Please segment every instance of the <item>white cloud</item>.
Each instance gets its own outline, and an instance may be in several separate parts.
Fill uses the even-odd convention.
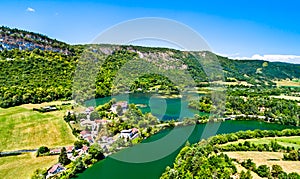
[[[244,60],[263,60],[273,62],[280,62],[293,63],[300,64],[300,56],[294,55],[286,55],[274,54],[262,55],[256,54],[251,57],[242,57],[232,56],[228,58],[230,58]]]
[[[30,7],[29,7],[25,10],[28,12],[35,12],[35,9],[34,9]]]

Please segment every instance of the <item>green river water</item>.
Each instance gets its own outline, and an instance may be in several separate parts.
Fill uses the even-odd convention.
[[[79,178],[126,179],[154,179],[159,178],[167,166],[171,166],[180,150],[184,145],[187,140],[191,143],[195,143],[202,139],[218,134],[222,134],[236,132],[242,130],[253,130],[257,129],[266,130],[280,130],[294,127],[255,121],[225,121],[220,123],[200,124],[195,126],[174,128],[165,130],[158,133],[145,140],[140,144],[138,144],[130,148],[124,149],[116,153],[97,163],[79,175]],[[129,98],[130,103],[142,104],[153,103],[141,110],[144,112],[155,112],[155,115],[160,117],[164,120],[179,117],[178,111],[183,111],[184,115],[189,117],[193,116],[197,112],[187,108],[187,102],[180,99],[154,99],[147,95],[138,94],[138,95]],[[86,102],[87,105],[98,105],[107,102],[111,98],[103,98]],[[158,109],[152,109],[154,105],[159,109],[159,104],[167,104],[166,109],[161,111]],[[164,115],[158,113],[164,111]],[[202,134],[204,130],[206,134]],[[161,156],[157,154],[162,154]]]

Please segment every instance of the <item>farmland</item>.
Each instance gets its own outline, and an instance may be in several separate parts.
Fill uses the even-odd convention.
[[[230,142],[224,145],[234,144],[243,143],[246,141],[248,141],[255,144],[269,144],[272,140],[276,139],[276,140],[278,143],[279,144],[286,147],[288,146],[290,147],[294,147],[296,149],[300,149],[300,136],[294,136],[290,137],[270,137],[258,139],[254,139],[240,140],[234,142]]]
[[[26,153],[21,155],[4,157],[0,157],[0,178],[13,179],[21,178],[20,179],[26,178],[30,178],[35,170],[39,168],[48,168],[52,165],[56,163],[58,159],[58,156],[50,156],[40,157],[36,158],[34,153]]]
[[[284,171],[288,173],[295,172],[300,173],[300,161],[284,161],[282,160],[283,156],[283,153],[279,152],[256,152],[249,151],[245,152],[223,152],[226,154],[231,158],[236,159],[239,161],[247,160],[248,159],[252,159],[253,161],[257,166],[262,165],[267,165],[270,167],[275,164],[280,165],[283,169]]]
[[[27,105],[21,105],[23,106],[13,107],[6,109],[0,108],[0,144],[0,151],[8,151],[26,149],[35,149],[43,145],[50,147],[64,146],[72,144],[75,140],[75,138],[72,134],[71,130],[68,125],[64,122],[63,117],[65,111],[63,110],[46,113],[41,113],[34,111]]]

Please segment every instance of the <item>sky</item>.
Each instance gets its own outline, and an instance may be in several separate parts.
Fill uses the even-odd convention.
[[[271,61],[279,61],[295,63],[300,63],[300,1],[292,0],[274,0],[270,1],[264,0],[240,0],[232,1],[228,0],[192,1],[179,1],[175,0],[171,1],[155,0],[148,1],[134,0],[131,1],[127,0],[104,0],[100,1],[88,0],[83,1],[76,0],[70,1],[54,0],[50,1],[46,0],[12,0],[8,1],[1,1],[0,12],[0,25],[41,33],[53,38],[72,44],[90,43],[101,33],[113,26],[122,22],[136,18],[151,17],[168,18],[187,25],[201,35],[209,45],[210,49],[215,53],[233,58],[244,59],[259,59]]]

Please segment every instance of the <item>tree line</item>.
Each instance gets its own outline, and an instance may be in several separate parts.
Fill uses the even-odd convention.
[[[232,96],[230,95],[226,97],[225,108],[226,112],[224,113],[227,115],[239,115],[241,114],[248,115],[265,116],[265,120],[271,122],[276,122],[281,124],[288,125],[299,126],[300,124],[299,115],[300,117],[300,108],[297,101],[287,100],[283,99],[279,99],[267,96],[254,96],[250,97],[240,96]],[[189,107],[203,112],[210,113],[211,110],[221,108],[219,103],[213,104],[212,98],[208,95],[199,97],[199,100],[193,100],[189,102]]]

